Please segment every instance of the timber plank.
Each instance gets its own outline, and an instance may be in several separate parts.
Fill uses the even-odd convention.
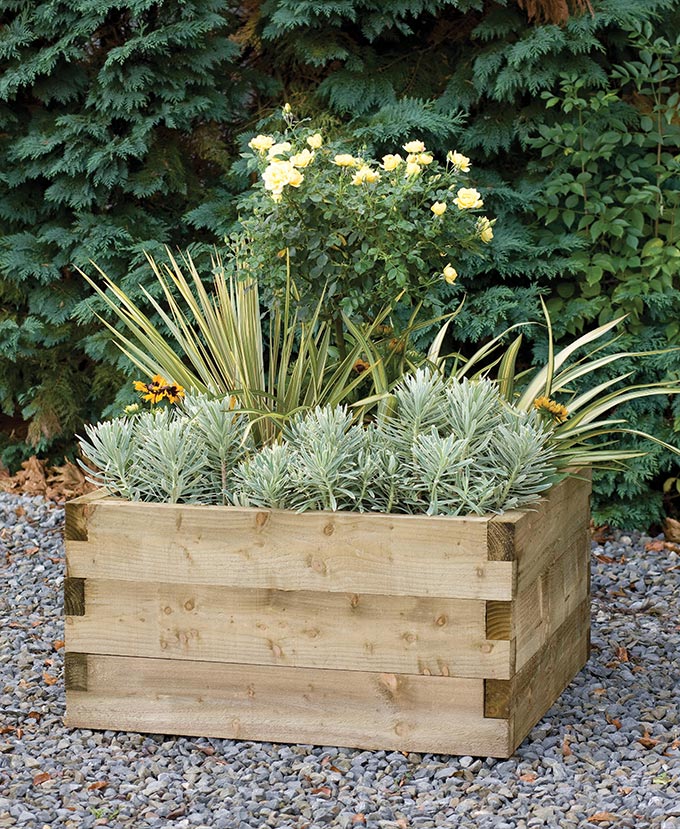
[[[509,601],[512,597],[514,562],[487,560],[487,519],[340,513],[297,513],[240,508],[136,503],[106,499],[89,506],[87,543],[77,539],[66,544],[68,575],[82,578],[155,580],[160,572],[166,582],[287,590],[316,590],[414,596],[432,596]]]
[[[66,540],[82,541],[86,541],[88,537],[87,529],[88,521],[91,510],[89,506],[92,502],[100,500],[106,497],[108,493],[103,489],[99,489],[78,497],[67,502],[65,506],[65,528],[64,532]]]
[[[588,573],[590,565],[590,536],[588,527],[580,526],[564,541],[563,554],[558,559],[548,559],[544,570],[531,584],[523,585],[514,604],[515,611],[513,632],[517,642],[516,657],[516,670],[520,670],[527,661],[543,646],[566,619],[589,597],[588,584]]]
[[[566,547],[572,538],[584,528],[589,526],[590,516],[589,500],[590,496],[590,481],[574,477],[566,478],[555,490],[554,498],[541,502],[535,511],[527,511],[515,526],[515,545],[517,565],[517,592],[521,593],[524,588],[536,580],[542,572],[564,553]]]
[[[66,652],[64,659],[64,682],[66,691],[87,691],[88,687],[88,657],[86,654],[73,652]]]
[[[508,752],[508,722],[483,717],[483,680],[419,676],[401,676],[394,674],[210,663],[108,656],[88,656],[88,691],[69,691],[66,726],[245,739],[355,747],[359,748],[505,756]]]
[[[84,579],[68,577],[64,578],[64,616],[83,616],[85,612],[85,595],[84,591],[85,581]]]
[[[589,657],[590,603],[589,597],[579,605],[532,658],[512,680],[512,742],[514,747],[518,746],[534,726],[550,708],[578,672],[584,667]]]
[[[476,600],[232,588],[213,586],[87,579],[84,615],[66,619],[66,639],[69,650],[87,653],[257,664],[484,678],[510,678],[514,660],[514,645],[498,636],[487,636],[486,602]]]
[[[486,604],[486,635],[489,640],[511,640],[513,636],[514,625],[513,624],[513,602],[508,602],[488,601]]]

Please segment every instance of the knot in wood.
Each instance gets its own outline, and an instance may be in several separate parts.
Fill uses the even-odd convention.
[[[309,561],[309,565],[312,570],[317,573],[321,575],[326,575],[327,570],[325,562],[321,559],[314,556],[313,555]]]
[[[379,678],[380,684],[391,693],[394,694],[398,689],[398,677],[394,674],[382,673]]]

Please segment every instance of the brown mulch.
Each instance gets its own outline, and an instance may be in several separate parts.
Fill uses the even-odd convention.
[[[0,491],[28,495],[40,495],[59,504],[96,489],[94,485],[87,481],[83,472],[74,464],[67,460],[62,466],[49,467],[45,461],[33,456],[23,463],[20,470],[12,476],[6,469],[0,467]]]

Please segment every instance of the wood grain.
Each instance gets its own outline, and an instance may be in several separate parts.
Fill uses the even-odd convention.
[[[100,500],[108,496],[105,489],[99,489],[78,497],[67,502],[65,506],[65,527],[64,534],[66,540],[82,541],[86,541],[88,537],[88,533],[87,529],[89,517],[91,510],[89,506],[92,502]]]
[[[66,725],[70,727],[123,730],[355,747],[359,748],[450,753],[502,757],[508,754],[508,722],[483,717],[483,680],[279,667],[270,667],[92,655],[88,659],[88,690],[68,692]]]
[[[66,652],[64,660],[64,682],[66,691],[88,691],[88,657],[86,654],[74,652]]]
[[[68,649],[89,653],[259,664],[483,678],[487,677],[510,678],[514,653],[510,641],[491,641],[502,637],[486,637],[485,602],[472,600],[295,591],[260,590],[211,586],[87,579],[84,616],[66,619],[66,640]]]
[[[588,584],[588,573],[590,565],[590,536],[588,527],[583,526],[578,528],[565,541],[562,555],[556,559],[548,559],[544,571],[531,583],[523,586],[514,604],[514,635],[517,641],[516,656],[516,667],[518,671],[550,638],[560,625],[589,597]]]
[[[549,709],[567,686],[587,662],[589,655],[590,604],[589,597],[571,614],[512,680],[512,742],[515,747],[519,745],[533,727]]]
[[[335,513],[296,513],[238,508],[135,503],[105,499],[90,507],[87,542],[75,539],[66,545],[69,574],[74,577],[152,581],[162,572],[164,581],[187,584],[217,584],[225,586],[287,590],[307,590],[480,599],[511,600],[515,566],[512,562],[487,560],[487,519]]]
[[[513,688],[513,684],[511,680],[487,679],[484,684],[484,715],[488,718],[503,719],[507,720],[512,716]]]
[[[64,582],[64,616],[83,616],[85,613],[85,595],[84,591],[85,585],[85,580],[80,578],[65,577]]]
[[[554,491],[554,497],[540,504],[536,511],[527,511],[515,527],[515,543],[517,572],[517,592],[521,593],[524,588],[535,581],[541,573],[563,554],[571,539],[584,528],[588,527],[590,518],[589,500],[590,494],[590,481],[572,477],[565,480]]]
[[[514,603],[510,602],[504,602],[490,601],[486,603],[486,637],[491,640],[511,640],[514,634],[513,623],[513,611]]]

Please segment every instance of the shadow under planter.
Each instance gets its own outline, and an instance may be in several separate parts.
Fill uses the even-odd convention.
[[[589,652],[589,480],[581,475],[563,480],[531,511],[467,518],[320,512],[302,514],[246,508],[129,502],[93,492],[66,505],[66,726],[395,750],[509,757],[585,663]]]

